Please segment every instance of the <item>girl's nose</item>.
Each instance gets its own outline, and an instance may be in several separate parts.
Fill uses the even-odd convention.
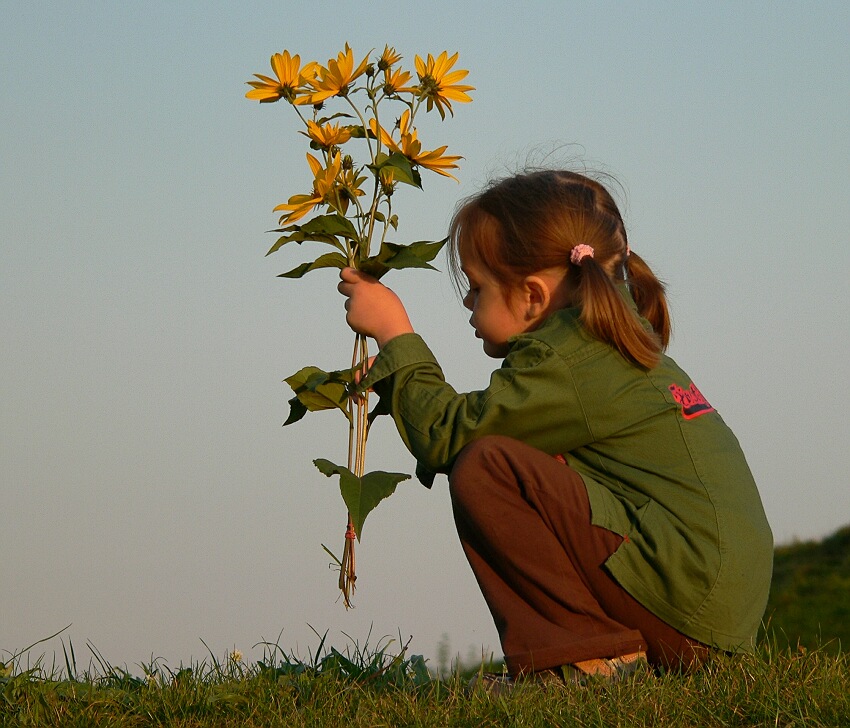
[[[472,297],[472,292],[470,291],[464,297],[462,301],[463,306],[469,310],[473,310]]]

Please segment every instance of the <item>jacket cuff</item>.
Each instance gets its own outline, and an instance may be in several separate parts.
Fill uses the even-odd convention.
[[[400,335],[387,342],[378,354],[367,374],[360,382],[361,389],[367,389],[372,387],[378,382],[391,376],[402,368],[412,365],[424,363],[430,363],[439,366],[433,354],[420,336],[414,332]]]

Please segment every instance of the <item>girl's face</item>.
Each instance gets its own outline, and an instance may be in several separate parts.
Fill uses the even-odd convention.
[[[533,323],[526,317],[519,294],[514,291],[505,292],[501,284],[493,278],[489,271],[474,260],[465,260],[461,267],[469,283],[469,290],[463,300],[464,306],[472,312],[470,323],[475,330],[476,337],[482,339],[484,352],[492,358],[503,358],[509,350],[508,338],[528,330]]]

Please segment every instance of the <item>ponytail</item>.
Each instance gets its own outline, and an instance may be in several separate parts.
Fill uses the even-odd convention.
[[[591,256],[584,256],[578,266],[580,270],[577,292],[578,302],[581,308],[580,321],[592,336],[610,344],[629,360],[642,367],[650,369],[657,365],[666,342],[651,320],[652,329],[647,329],[601,265]],[[661,306],[665,315],[667,310],[662,297]],[[669,321],[665,332],[669,335]],[[639,306],[640,315],[645,315]]]
[[[664,285],[655,275],[644,260],[632,251],[627,259],[627,276],[631,293],[640,314],[648,320],[659,339],[663,349],[668,345],[671,332],[671,323],[666,300]]]

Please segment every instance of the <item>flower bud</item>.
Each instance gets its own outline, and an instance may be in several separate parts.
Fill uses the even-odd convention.
[[[380,184],[382,193],[387,197],[391,197],[395,189],[394,174],[393,169],[385,167],[380,170]]]

